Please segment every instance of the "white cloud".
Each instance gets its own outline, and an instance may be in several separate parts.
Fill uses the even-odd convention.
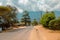
[[[22,8],[26,10],[29,10],[29,11],[40,11],[41,9],[42,11],[46,11],[46,10],[51,11],[55,9],[55,10],[57,9],[60,8],[58,7],[60,4],[59,4],[60,0],[17,0],[18,1],[18,4],[17,5],[23,5]],[[21,8],[15,5],[14,3],[15,6],[18,8],[19,8],[20,10],[19,11],[23,11],[20,9]],[[10,2],[10,0],[8,0],[8,3],[6,3],[11,5],[11,3],[9,3]],[[45,2],[47,2],[46,4]],[[56,5],[55,3],[57,3]],[[13,4],[13,1],[12,4]],[[55,4],[55,5],[54,4]],[[58,5],[58,6],[57,5]]]
[[[51,9],[54,10],[60,11],[60,3],[59,3],[53,8]]]
[[[60,6],[59,7],[60,3],[59,5],[60,0],[18,0],[18,5],[24,5],[21,7],[30,11],[38,11],[42,10],[43,11],[47,11],[45,10],[51,11],[55,9],[55,10],[59,8]],[[48,3],[45,3],[46,2]],[[58,6],[57,7],[57,5],[58,5]]]
[[[15,0],[11,1],[13,0],[5,0],[7,1],[5,5],[10,5],[14,6],[18,8],[18,10],[22,12],[22,9],[30,11],[40,11],[40,10],[44,11],[49,10],[49,11],[56,10],[60,10],[60,0]],[[0,5],[2,5],[2,2],[0,2]],[[17,3],[16,1],[17,1],[19,2]],[[3,4],[4,4],[4,3],[3,2]]]
[[[0,2],[0,7],[2,4],[2,2]]]
[[[7,0],[6,6],[7,5],[12,5],[11,2],[11,0]]]
[[[28,0],[19,0],[18,3],[19,4],[27,4]]]
[[[31,4],[29,5],[31,10],[34,11],[39,11],[44,10],[42,11],[51,10],[51,7],[49,5],[45,4],[44,0],[38,0],[40,1],[34,0],[36,1],[33,0],[28,2]],[[42,1],[42,2],[41,3],[41,1]]]
[[[7,0],[9,2],[12,0]]]
[[[23,13],[23,9],[18,8],[18,11],[21,13]]]
[[[18,9],[18,12],[22,13],[23,11],[24,10],[20,8],[11,2],[9,3],[14,6]]]
[[[10,5],[12,4],[8,2],[5,4]]]

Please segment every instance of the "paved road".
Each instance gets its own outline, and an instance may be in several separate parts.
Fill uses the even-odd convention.
[[[40,36],[43,36],[38,32],[40,31],[32,26],[30,26],[25,28],[21,28],[8,32],[4,33],[0,33],[0,40],[42,40],[44,39]]]

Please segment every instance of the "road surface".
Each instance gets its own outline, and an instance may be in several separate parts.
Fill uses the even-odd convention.
[[[28,26],[30,27],[21,28],[8,32],[4,33],[0,33],[0,40],[46,40],[46,39],[39,29],[36,28],[32,26]]]

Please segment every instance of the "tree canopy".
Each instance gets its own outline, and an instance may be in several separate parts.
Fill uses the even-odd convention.
[[[42,17],[40,20],[40,23],[47,27],[50,21],[54,19],[55,19],[55,13],[53,12],[46,12]]]
[[[24,23],[25,26],[30,25],[31,21],[30,19],[29,12],[27,11],[22,12],[24,13],[21,19],[21,23]]]
[[[8,27],[11,25],[14,25],[12,24],[16,23],[17,19],[16,20],[17,11],[16,13],[17,9],[16,7],[13,7],[9,5],[10,6],[0,6],[0,16],[2,20],[4,20],[3,26]]]
[[[33,27],[34,26],[39,24],[38,23],[36,19],[35,18],[32,22]]]

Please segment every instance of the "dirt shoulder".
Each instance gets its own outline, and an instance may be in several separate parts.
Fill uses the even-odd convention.
[[[42,25],[39,25],[35,27],[38,29],[40,29],[38,30],[44,34],[41,34],[45,36],[44,37],[48,40],[60,40],[60,31],[55,31],[44,28]]]

